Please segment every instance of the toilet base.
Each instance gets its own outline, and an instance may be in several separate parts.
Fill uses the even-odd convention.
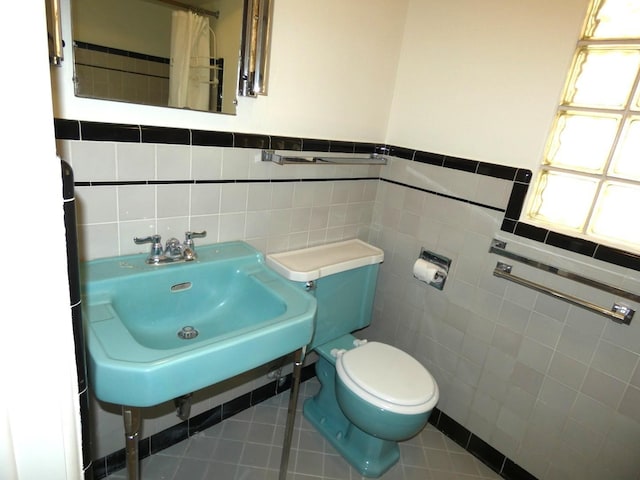
[[[320,413],[309,399],[304,406],[304,415],[309,421],[349,463],[363,476],[377,479],[399,461],[399,448],[397,442],[392,442],[380,439],[367,434],[352,424],[348,425],[346,431],[337,428]]]
[[[375,478],[379,477],[393,466],[399,460],[400,454],[397,442],[377,438],[363,431],[354,425],[345,417],[336,400],[335,386],[335,368],[322,358],[316,364],[316,372],[321,384],[321,388],[317,395],[304,402],[303,412],[305,417],[360,474],[366,477]]]

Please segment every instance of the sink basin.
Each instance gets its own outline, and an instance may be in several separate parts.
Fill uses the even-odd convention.
[[[265,265],[262,254],[244,242],[229,242],[199,247],[197,261],[157,266],[145,264],[145,254],[115,257],[83,263],[81,269],[83,284],[83,312],[86,328],[90,380],[97,399],[107,402],[135,407],[152,406],[224,380],[280,357],[307,345],[311,340],[316,306],[315,299],[288,282]]]

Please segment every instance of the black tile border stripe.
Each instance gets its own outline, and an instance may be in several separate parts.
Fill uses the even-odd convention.
[[[394,145],[385,145],[367,142],[352,142],[339,140],[315,139],[257,134],[212,131],[106,123],[54,118],[55,136],[61,140],[82,140],[151,143],[165,143],[197,146],[270,149],[301,151],[356,153],[378,153],[398,158],[510,181],[514,182],[506,210],[481,204],[380,178],[381,180],[479,206],[505,212],[501,227],[503,231],[611,264],[640,271],[640,255],[572,237],[538,227],[519,220],[532,176],[531,170],[448,156],[441,154],[416,150]],[[121,185],[121,182],[79,182],[76,186]],[[283,181],[334,181],[339,179],[299,179]],[[199,180],[195,183],[222,183],[217,180]],[[147,184],[143,181],[137,184]]]
[[[380,180],[384,182],[408,188],[441,197],[460,202],[500,212],[504,212],[505,209],[473,201],[459,197],[457,197],[423,188],[384,178],[381,177]]]
[[[172,144],[183,145],[191,145],[191,131],[183,129],[163,127],[145,126],[140,126],[141,136],[141,143],[148,143]]]
[[[60,119],[56,118],[54,121],[54,127],[55,135],[56,139],[80,140],[80,122],[74,120]]]
[[[168,65],[170,62],[169,58],[151,55],[127,50],[124,50],[86,42],[75,40],[73,41],[74,47],[91,51],[95,51],[133,58],[140,60],[144,60]]]
[[[588,240],[563,234],[524,222],[519,220],[533,173],[528,170],[519,170],[516,175],[514,184],[501,227],[501,230],[509,233],[591,258],[633,270],[640,271],[640,255],[593,242]]]
[[[146,180],[124,181],[78,181],[73,184],[77,187],[123,186],[158,185],[172,185],[183,184],[187,185],[206,184],[228,184],[273,183],[311,183],[341,181],[360,181],[381,180],[376,175],[369,177],[341,177],[319,178],[304,178],[282,179],[206,179],[184,180]],[[405,186],[412,188],[417,188],[406,185]],[[461,199],[459,200],[468,202],[468,201]]]
[[[207,146],[230,147],[234,147],[234,134],[230,132],[207,131],[203,130],[191,130],[191,141],[193,146]]]
[[[333,152],[353,154],[369,154],[376,153],[444,167],[512,181],[530,171],[517,168],[426,152],[390,145],[368,142],[355,142],[325,139],[316,139],[249,133],[200,130],[127,124],[104,123],[89,121],[54,118],[56,139],[151,143],[165,143],[198,146],[209,146],[323,152]]]
[[[81,139],[87,141],[104,141],[131,142],[140,143],[142,139],[140,126],[136,125],[120,124],[107,124],[96,122],[86,122],[82,121],[80,127]]]
[[[80,181],[74,183],[76,187],[124,186],[157,185],[174,185],[183,184],[187,185],[206,184],[230,184],[273,183],[309,183],[341,181],[363,181],[378,180],[411,189],[456,201],[500,212],[506,211],[501,208],[438,192],[383,178],[371,176],[373,177],[346,177],[312,178],[274,179],[207,179],[185,180],[148,180],[126,181],[92,181],[86,182]]]

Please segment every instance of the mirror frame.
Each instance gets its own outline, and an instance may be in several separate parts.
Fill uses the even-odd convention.
[[[269,64],[269,58],[271,38],[272,12],[272,0],[245,0],[244,15],[239,70],[239,79],[238,94],[242,96],[255,97],[259,95],[267,95],[267,75]]]

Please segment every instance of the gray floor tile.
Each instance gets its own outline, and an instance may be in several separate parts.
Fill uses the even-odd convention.
[[[148,458],[141,461],[141,480],[278,480],[285,420],[287,412],[288,393],[270,399],[248,410]],[[383,480],[497,480],[501,477],[432,426],[428,424],[421,433],[400,445],[401,460],[380,478]],[[317,380],[311,380],[302,385],[289,463],[288,480],[360,480],[364,478],[344,460],[300,413],[304,399],[318,392]],[[106,480],[126,480],[126,471],[122,470],[109,475]]]

